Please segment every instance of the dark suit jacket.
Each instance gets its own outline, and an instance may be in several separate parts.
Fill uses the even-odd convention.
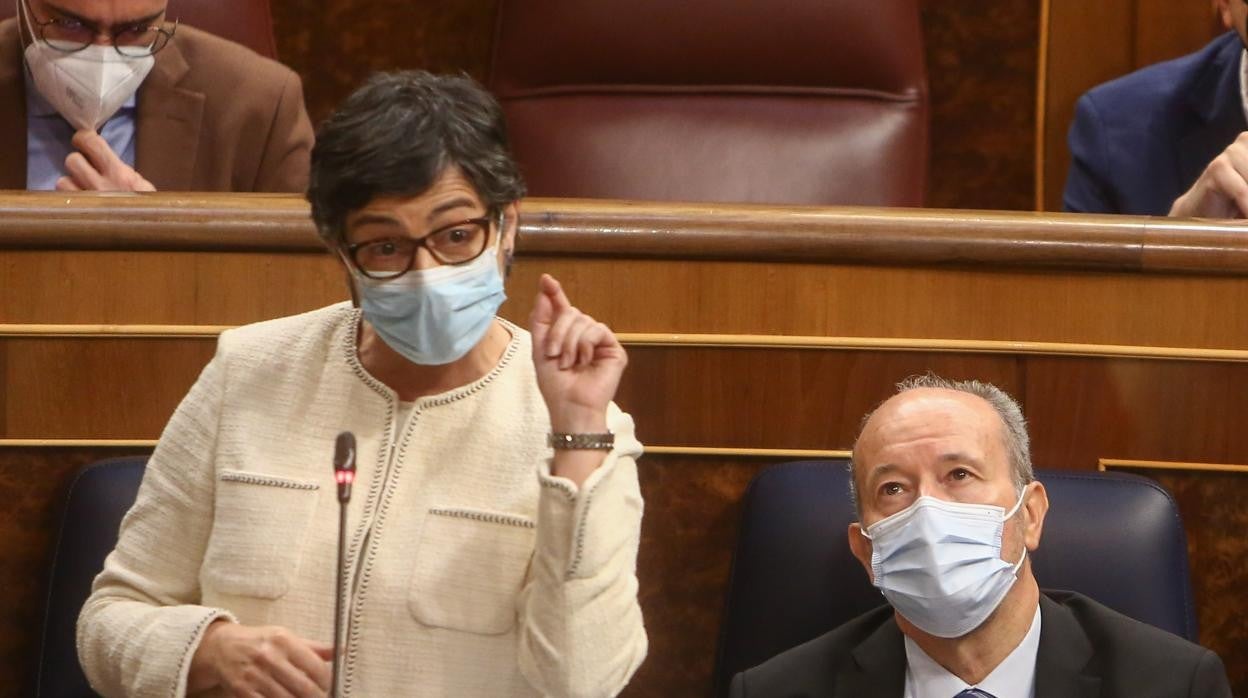
[[[1174,201],[1191,187],[1207,165],[1248,126],[1243,111],[1239,82],[1240,57],[1243,47],[1235,32],[1228,32],[1197,52],[1178,59],[1151,66],[1091,89],[1078,100],[1068,139],[1072,158],[1063,199],[1063,208],[1070,211],[1157,215],[1166,215]]]
[[[1176,636],[1128,618],[1076,593],[1047,591],[1041,597],[1041,630],[1036,669],[1036,698],[1231,698],[1230,688],[1223,665],[1214,653]],[[890,606],[884,606],[857,618],[828,633],[736,676],[732,684],[732,698],[902,698],[906,665],[903,637]]]
[[[155,65],[138,91],[136,131],[136,170],[161,191],[303,192],[307,182],[314,133],[305,109],[300,79],[293,71],[242,46],[181,24],[169,45],[156,54]],[[0,189],[26,189],[26,106],[22,50],[16,18],[0,22]]]

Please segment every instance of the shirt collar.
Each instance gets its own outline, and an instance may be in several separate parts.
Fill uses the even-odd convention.
[[[933,660],[908,635],[904,640],[907,659],[906,696],[910,698],[951,698],[966,688],[978,688],[998,698],[1031,698],[1034,694],[1035,668],[1041,629],[1041,612],[1037,605],[1031,626],[1019,645],[978,685],[971,686]]]

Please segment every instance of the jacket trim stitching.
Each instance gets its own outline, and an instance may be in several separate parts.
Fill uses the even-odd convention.
[[[532,529],[536,527],[535,522],[523,517],[498,513],[459,509],[431,508],[428,514],[446,517],[467,519],[481,522],[513,526]]]
[[[353,534],[348,553],[348,562],[358,558],[372,513],[376,509],[382,480],[390,450],[390,444],[395,440],[394,427],[394,415],[396,396],[385,386],[368,373],[359,362],[355,344],[355,340],[363,313],[357,308],[348,311],[346,329],[343,333],[342,347],[347,364],[361,381],[386,401],[385,430],[381,447],[378,451],[377,476],[372,478],[360,522]],[[355,621],[358,617],[359,604],[352,598],[351,610],[348,616],[346,658],[344,662],[342,682],[344,694],[348,694],[353,683],[359,635]],[[360,573],[358,590],[361,603],[367,583],[368,567],[366,563]],[[377,527],[381,526],[378,518]]]
[[[519,349],[518,327],[503,318],[497,318],[511,334],[512,338],[509,342],[503,354],[493,369],[484,376],[470,384],[451,391],[443,395],[430,399],[418,400],[417,404],[424,407],[431,407],[442,406],[473,395],[481,391],[494,381],[508,365]]]
[[[353,603],[349,626],[347,666],[343,683],[343,693],[349,695],[354,677],[354,668],[358,653],[360,634],[360,627],[358,621],[362,616],[364,604],[370,582],[373,566],[379,546],[377,542],[383,529],[395,488],[393,485],[386,488],[377,508],[377,515],[373,528],[372,543],[362,564],[356,598],[357,603]],[[392,482],[397,481],[406,453],[409,439],[406,434],[400,444],[393,463],[393,469],[387,479]],[[414,410],[408,422],[419,416],[419,410]],[[383,478],[376,478],[375,483]]]
[[[377,549],[375,543],[369,550],[359,569],[358,584],[348,624],[346,659],[344,663],[343,694],[349,694],[353,683],[358,652],[359,629],[357,620],[361,617]],[[364,313],[356,307],[349,312],[348,331],[344,332],[343,348],[348,364],[360,379],[373,390],[387,399],[387,436],[383,447],[400,437],[390,432],[394,419],[394,404],[397,400],[397,395],[365,370],[359,361],[354,341]],[[502,318],[497,319],[511,332],[512,338],[496,366],[478,381],[435,399],[417,401],[409,421],[416,418],[424,407],[440,406],[477,393],[494,380],[508,364],[519,349],[518,329],[516,325]],[[394,487],[387,487],[376,507],[377,513],[372,527],[374,544],[383,529]],[[401,438],[393,463],[393,469],[385,479],[391,482],[397,481],[406,455],[411,430],[407,428]],[[370,509],[367,505],[361,526],[352,541],[351,552],[352,559],[361,552],[362,537],[369,518]],[[371,504],[383,478],[377,476],[371,483],[368,500]],[[388,447],[380,450],[382,459],[388,456]],[[384,467],[378,470],[385,473]]]
[[[539,478],[539,483],[542,487],[557,490],[564,494],[570,502],[575,500],[576,494],[567,483],[555,480],[544,478]]]
[[[577,526],[573,556],[567,569],[566,579],[571,580],[576,577],[583,559],[584,544],[588,515],[597,487],[585,493],[580,516]]]
[[[190,649],[196,638],[200,638],[205,627],[211,622],[223,616],[217,610],[211,610],[196,626],[190,637],[186,641],[178,667],[178,671],[174,674],[174,682],[169,694],[175,697],[179,695],[178,688],[183,671],[189,658]]]
[[[298,481],[275,476],[262,475],[235,471],[224,471],[219,474],[219,479],[224,482],[233,482],[298,490],[310,491],[319,489],[320,485],[316,483]]]

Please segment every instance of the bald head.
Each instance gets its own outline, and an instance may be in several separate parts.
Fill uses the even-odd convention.
[[[991,384],[974,381],[952,381],[929,375],[909,379],[898,386],[898,392],[868,415],[854,445],[852,478],[858,515],[864,526],[906,507],[919,496],[928,495],[952,501],[1011,504],[1024,485],[1034,479],[1030,461],[1028,437],[1020,408],[1012,398]]]

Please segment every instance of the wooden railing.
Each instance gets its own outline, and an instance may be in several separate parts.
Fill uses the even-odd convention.
[[[523,202],[521,228],[524,254],[639,259],[727,260],[937,267],[991,267],[1248,276],[1248,223],[1176,221],[1158,218],[927,209],[821,208],[541,199]],[[22,192],[0,194],[0,249],[255,251],[307,252],[321,250],[304,201],[289,195],[241,194],[72,195]]]

